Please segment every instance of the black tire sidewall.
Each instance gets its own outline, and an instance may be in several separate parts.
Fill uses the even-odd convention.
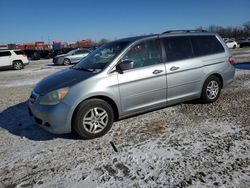
[[[203,86],[201,98],[201,101],[204,103],[211,103],[216,101],[219,97],[221,92],[222,84],[220,79],[216,76],[209,76],[211,77],[207,78]],[[219,86],[219,90],[217,95],[216,98],[212,99],[209,98],[206,91],[207,89],[208,84],[212,81],[216,81],[217,82]]]
[[[73,120],[73,127],[77,134],[84,139],[92,139],[103,136],[104,135],[111,129],[114,119],[114,113],[112,107],[106,102],[100,99],[91,99],[86,101],[85,101],[79,105],[75,116]],[[86,131],[83,126],[82,123],[82,121],[85,115],[89,110],[90,109],[95,107],[99,107],[102,108],[107,112],[108,116],[108,125],[100,132],[96,134],[92,134]]]

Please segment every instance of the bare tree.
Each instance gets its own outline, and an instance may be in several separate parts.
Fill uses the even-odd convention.
[[[247,22],[243,24],[244,30],[248,31],[249,33],[250,31],[250,21]]]
[[[100,46],[109,42],[109,40],[105,38],[103,38],[98,42],[98,46]]]
[[[207,30],[211,32],[215,32],[217,33],[224,38],[233,38],[238,39],[244,37],[250,37],[250,21],[244,23],[242,27],[230,27],[224,28],[224,27],[212,25],[207,28]]]

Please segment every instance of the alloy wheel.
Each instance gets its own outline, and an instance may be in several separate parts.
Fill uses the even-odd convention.
[[[14,67],[15,70],[19,70],[22,69],[22,63],[20,62],[15,62]]]
[[[99,107],[96,107],[91,109],[84,115],[83,122],[83,126],[86,131],[92,134],[96,134],[100,132],[107,126],[108,122],[108,114],[104,109]]]
[[[216,98],[219,92],[219,84],[214,80],[213,80],[209,82],[206,89],[206,92],[209,99],[212,100]]]

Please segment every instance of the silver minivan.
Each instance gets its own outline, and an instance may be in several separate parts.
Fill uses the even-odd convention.
[[[94,51],[84,59],[74,66],[49,76],[38,83],[32,92],[28,104],[28,108],[30,114],[40,126],[52,133],[68,133],[74,130],[83,138],[88,139],[99,137],[103,135],[109,131],[113,122],[123,118],[157,109],[193,99],[199,99],[205,103],[210,103],[216,101],[220,95],[221,89],[225,87],[233,81],[235,72],[234,65],[234,60],[229,50],[221,38],[216,34],[203,31],[188,31],[170,31],[160,34],[122,39],[108,43]]]

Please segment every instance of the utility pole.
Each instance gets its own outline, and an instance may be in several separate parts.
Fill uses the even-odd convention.
[[[50,36],[48,34],[48,44],[50,44]]]

